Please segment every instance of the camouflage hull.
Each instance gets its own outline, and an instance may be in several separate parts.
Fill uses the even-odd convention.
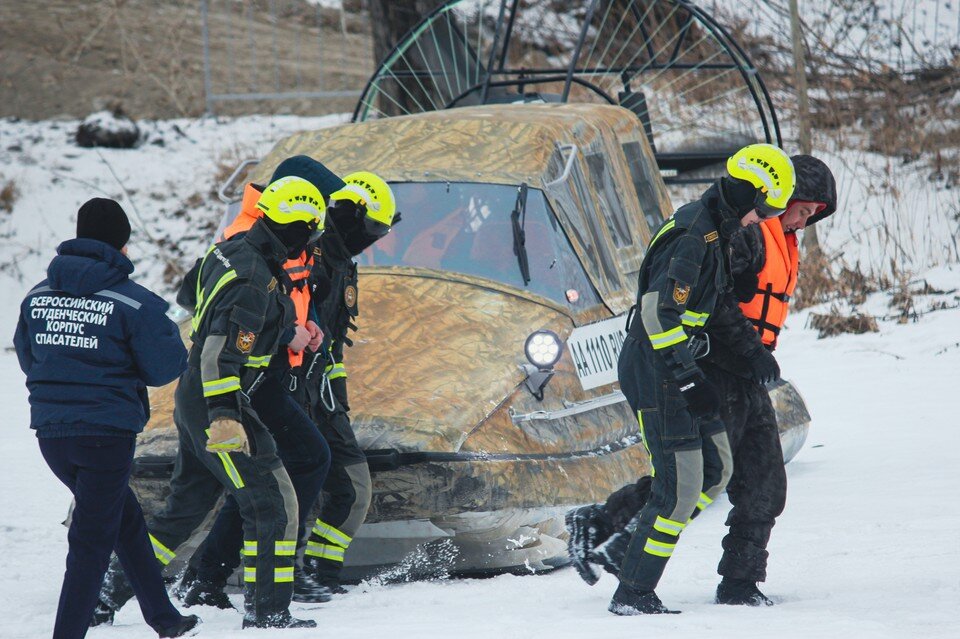
[[[402,268],[362,270],[360,287],[363,327],[345,359],[351,386],[352,418],[360,445],[368,451],[373,478],[373,498],[368,516],[346,558],[347,577],[359,578],[380,572],[391,580],[451,573],[546,570],[566,563],[563,512],[572,506],[602,500],[611,492],[649,472],[649,461],[638,436],[635,419],[615,383],[583,391],[569,354],[563,356],[541,402],[532,397],[523,384],[523,341],[530,331],[547,327],[565,338],[574,327],[575,319],[559,306],[508,287],[459,275]],[[133,484],[148,514],[162,508],[177,442],[172,416],[173,384],[152,393],[154,416],[138,442],[137,463]],[[794,387],[783,382],[772,390],[787,458],[794,456],[805,438],[810,418]]]

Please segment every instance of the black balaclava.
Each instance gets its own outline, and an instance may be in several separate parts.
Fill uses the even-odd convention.
[[[332,220],[334,226],[350,255],[355,256],[359,254],[389,232],[389,227],[367,217],[365,207],[349,200],[337,200],[330,205],[327,210],[328,220]]]
[[[721,204],[720,208],[721,218],[718,229],[725,238],[729,238],[743,228],[740,221],[743,217],[756,208],[756,201],[758,194],[758,189],[747,181],[727,176],[719,179]]]
[[[294,259],[300,255],[306,248],[315,232],[307,222],[301,221],[297,221],[285,224],[280,224],[265,216],[263,219],[268,229],[289,249],[286,255],[288,259]]]

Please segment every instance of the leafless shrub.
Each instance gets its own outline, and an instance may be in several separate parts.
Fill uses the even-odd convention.
[[[843,313],[839,307],[834,304],[828,313],[822,314],[811,313],[808,318],[807,326],[819,331],[818,337],[822,338],[834,336],[844,333],[860,334],[870,332],[878,332],[878,327],[876,319],[869,315],[858,312],[847,314]]]
[[[889,289],[892,282],[885,276],[863,271],[860,265],[849,266],[839,257],[831,258],[822,254],[806,257],[802,266],[802,271],[791,304],[797,310],[832,301],[844,301],[853,305],[863,304],[870,294]]]
[[[0,183],[4,184],[0,190],[0,210],[9,214],[13,212],[13,207],[20,195],[20,191],[13,179],[4,181],[0,177]]]

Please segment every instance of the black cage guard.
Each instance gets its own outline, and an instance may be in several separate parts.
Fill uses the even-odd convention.
[[[554,9],[568,4],[546,0],[451,0],[428,15],[402,39],[369,80],[354,110],[353,122],[472,105],[526,102],[590,102],[620,105],[634,112],[644,128],[665,179],[675,183],[710,181],[722,170],[722,162],[742,145],[759,141],[783,145],[772,100],[756,68],[728,31],[701,8],[686,0],[590,0],[581,7],[565,13]]]

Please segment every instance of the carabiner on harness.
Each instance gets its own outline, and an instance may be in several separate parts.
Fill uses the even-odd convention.
[[[327,372],[324,372],[321,382],[320,389],[320,399],[326,409],[330,412],[334,412],[336,406],[335,397],[332,390],[332,385]],[[329,404],[328,401],[328,395],[329,397]]]

